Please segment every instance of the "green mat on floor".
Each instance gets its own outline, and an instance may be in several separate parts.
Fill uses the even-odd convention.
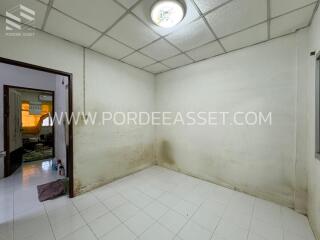
[[[52,148],[49,149],[41,150],[32,151],[23,155],[23,161],[26,162],[36,161],[39,160],[51,158],[53,156],[52,152]]]

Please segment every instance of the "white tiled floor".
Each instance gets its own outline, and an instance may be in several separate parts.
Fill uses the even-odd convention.
[[[314,240],[307,218],[287,208],[203,181],[159,167],[152,167],[75,198],[71,199],[64,197],[42,203],[37,202],[36,185],[56,177],[44,172],[39,165],[32,170],[37,173],[36,177],[24,178],[22,172],[0,182],[0,240],[92,240],[96,239],[107,240],[166,240],[170,239],[177,240]]]

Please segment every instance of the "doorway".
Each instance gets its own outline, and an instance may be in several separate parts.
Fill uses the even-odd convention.
[[[52,118],[55,114],[55,92],[47,89],[40,89],[24,87],[20,87],[18,83],[13,85],[3,85],[4,106],[3,123],[4,134],[3,138],[5,156],[4,159],[4,176],[8,177],[24,163],[28,167],[28,171],[38,168],[47,172],[52,168],[56,167],[57,163],[56,152],[61,153],[56,147],[57,142],[61,142],[62,137],[55,125]],[[25,69],[38,71],[57,75],[57,81],[62,78],[61,82],[66,92],[66,107],[67,105],[66,117],[69,117],[70,121],[67,127],[63,126],[63,140],[65,140],[64,150],[65,158],[65,170],[68,181],[69,198],[74,196],[73,187],[73,119],[71,118],[72,108],[72,74],[12,60],[3,58],[0,58],[0,62]],[[34,96],[32,101],[26,99],[25,95]],[[55,135],[60,135],[58,140]]]
[[[4,130],[9,139],[8,153],[8,166],[5,166],[6,172],[5,176],[8,176],[14,173],[19,167],[25,163],[53,159],[55,155],[54,149],[55,141],[55,134],[53,121],[52,117],[54,112],[54,91],[27,88],[14,86],[4,85],[4,97],[6,98],[4,108],[4,115],[7,126]]]

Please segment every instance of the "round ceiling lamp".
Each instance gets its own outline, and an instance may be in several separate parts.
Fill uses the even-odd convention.
[[[185,15],[185,9],[184,4],[177,0],[159,0],[152,6],[151,13],[151,18],[154,23],[159,26],[165,28],[169,28],[174,26],[181,22]]]

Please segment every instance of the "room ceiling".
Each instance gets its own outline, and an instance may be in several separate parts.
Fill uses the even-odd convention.
[[[12,8],[16,4],[21,3],[36,11],[35,27],[39,29],[126,63],[138,68],[154,73],[159,73],[223,54],[291,33],[310,24],[315,10],[320,1],[312,0],[185,0],[187,11],[184,20],[175,27],[168,29],[163,29],[153,24],[149,17],[151,7],[155,0],[21,0],[0,0],[0,14],[5,16],[5,10]]]

